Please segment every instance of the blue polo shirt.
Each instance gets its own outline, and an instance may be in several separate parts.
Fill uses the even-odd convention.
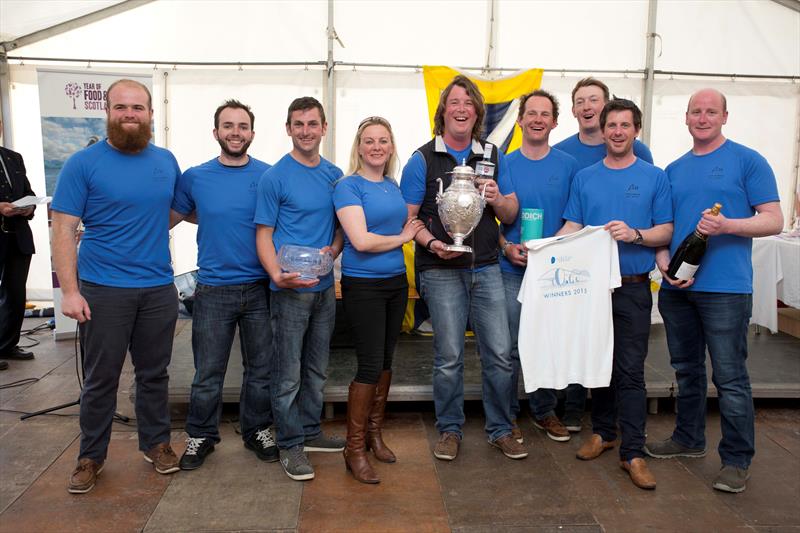
[[[286,154],[262,175],[258,187],[257,200],[254,223],[274,227],[273,240],[276,252],[285,244],[289,244],[321,248],[332,244],[336,223],[333,201],[334,184],[343,174],[341,170],[323,157],[315,167],[308,167],[296,161],[290,154]],[[299,292],[322,292],[333,285],[333,272],[320,278],[320,283],[311,288],[293,289]],[[271,281],[272,290],[281,290]]]
[[[185,216],[196,211],[198,226],[197,236],[199,273],[198,280],[203,284],[215,286],[242,284],[264,279],[268,276],[258,258],[255,243],[256,226],[253,220],[255,212],[258,183],[262,175],[271,166],[250,156],[248,163],[242,166],[225,166],[216,158],[187,170],[178,181],[172,206],[173,210]]]
[[[519,243],[521,236],[521,213],[524,208],[542,208],[544,217],[542,237],[551,237],[563,226],[563,214],[568,198],[573,178],[578,169],[576,160],[571,156],[552,147],[547,156],[539,160],[528,159],[520,150],[512,151],[506,158],[513,189],[519,202],[520,213],[512,225],[501,224],[501,232],[509,242]],[[505,257],[500,257],[500,266],[503,271],[523,275],[526,268],[514,265]]]
[[[67,160],[59,175],[51,206],[53,210],[81,218],[85,227],[78,250],[78,277],[82,280],[110,287],[125,288],[140,288],[166,285],[174,282],[169,250],[169,211],[180,169],[172,153],[149,143],[140,153],[130,154],[115,149],[104,139],[74,154]]]
[[[749,218],[755,214],[754,206],[779,200],[775,175],[766,159],[757,152],[727,139],[724,144],[709,154],[695,155],[690,151],[669,165],[666,170],[671,187],[675,221],[675,228],[670,248],[671,256],[686,236],[694,230],[704,210],[712,207],[714,203],[722,204],[722,214],[728,218]],[[695,281],[689,288],[680,290],[747,294],[752,293],[752,238],[727,234],[710,237],[700,267],[695,275]],[[673,286],[663,283],[662,287],[671,291]]]
[[[399,188],[393,180],[386,178],[381,182],[372,182],[359,175],[351,175],[337,182],[333,198],[336,211],[348,206],[357,206],[363,208],[368,232],[379,235],[388,236],[400,234],[407,218],[407,208]],[[356,251],[345,231],[345,239],[342,257],[342,273],[348,276],[367,278],[386,278],[405,273],[405,266],[402,246],[387,251],[375,253]]]
[[[668,179],[664,171],[637,158],[633,164],[623,169],[610,169],[601,161],[578,172],[574,177],[569,199],[564,214],[564,218],[582,225],[602,226],[612,220],[623,220],[629,227],[648,229],[655,225],[672,222],[672,203]],[[618,242],[620,269],[621,276],[649,273],[655,266],[655,248]]]

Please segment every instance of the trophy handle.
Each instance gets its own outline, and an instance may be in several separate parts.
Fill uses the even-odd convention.
[[[485,191],[488,184],[489,183],[484,183],[482,188],[481,189],[481,199],[485,201]]]
[[[435,179],[437,180],[439,187],[439,191],[437,195],[437,202],[439,201],[443,194],[443,180],[440,178]]]

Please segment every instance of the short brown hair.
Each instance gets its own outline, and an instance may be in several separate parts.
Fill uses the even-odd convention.
[[[251,122],[250,126],[251,130],[254,130],[254,121],[255,119],[254,114],[248,105],[242,103],[234,99],[229,99],[217,108],[214,115],[214,125],[215,129],[219,129],[219,117],[222,111],[227,108],[244,110],[248,115]]]
[[[442,135],[444,132],[444,113],[447,99],[453,87],[458,86],[462,87],[466,92],[473,104],[476,112],[476,121],[472,131],[472,137],[476,140],[480,140],[485,112],[484,100],[482,95],[476,85],[467,77],[463,75],[457,75],[443,91],[440,96],[440,99],[434,117],[434,135]]]
[[[525,112],[526,103],[528,99],[535,96],[547,98],[551,101],[552,107],[552,112],[554,121],[557,121],[559,114],[559,104],[557,98],[549,92],[543,89],[537,89],[520,97],[520,102],[518,114],[518,118],[521,119]]]
[[[313,109],[318,109],[322,123],[326,124],[326,118],[322,104],[315,98],[310,96],[306,96],[295,99],[291,104],[288,109],[286,125],[290,125],[292,113],[299,110],[302,111]]]
[[[616,112],[628,110],[631,111],[634,125],[637,131],[641,130],[642,124],[642,112],[634,102],[630,100],[615,97],[608,101],[601,112],[599,120],[600,122],[601,129],[605,128],[606,121],[607,117],[610,112]]]
[[[587,77],[582,79],[578,81],[573,89],[571,95],[572,103],[574,106],[575,100],[575,95],[578,90],[583,87],[594,86],[599,87],[603,92],[604,97],[604,101],[608,102],[610,99],[610,93],[609,89],[607,85],[601,81],[595,78],[591,77]]]

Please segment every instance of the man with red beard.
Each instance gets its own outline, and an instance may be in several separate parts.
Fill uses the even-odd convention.
[[[83,346],[85,379],[80,399],[81,440],[77,466],[70,477],[68,491],[76,494],[90,492],[103,468],[110,439],[119,379],[126,353],[129,349],[136,376],[136,414],[140,449],[158,473],[167,474],[179,471],[177,458],[170,445],[170,419],[168,407],[168,365],[170,360],[177,312],[177,298],[168,248],[169,211],[180,170],[172,153],[151,144],[152,98],[147,88],[138,82],[124,79],[114,82],[107,91],[107,139],[90,146],[70,157],[59,175],[52,205],[53,259],[62,290],[62,313],[80,322],[80,338]],[[78,254],[75,233],[80,221],[86,226]]]
[[[270,397],[269,372],[272,356],[272,338],[269,313],[268,275],[261,265],[255,247],[256,226],[254,222],[258,181],[270,166],[246,154],[254,136],[254,115],[249,107],[235,100],[227,100],[215,111],[213,135],[222,149],[219,156],[201,165],[189,169],[179,178],[172,206],[171,221],[173,225],[195,213],[198,225],[197,239],[199,273],[193,308],[192,343],[196,373],[192,384],[189,410],[186,423],[187,447],[180,461],[181,469],[188,470],[198,469],[220,440],[219,419],[223,384],[236,328],[239,327],[244,372],[239,406],[242,440],[262,461],[278,461],[278,450],[271,432],[272,417]]]

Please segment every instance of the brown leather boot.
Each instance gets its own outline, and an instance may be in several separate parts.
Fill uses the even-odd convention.
[[[349,387],[347,410],[347,433],[346,444],[343,454],[347,470],[351,472],[356,480],[365,483],[374,484],[380,481],[377,475],[370,464],[367,455],[365,445],[365,437],[369,412],[373,402],[376,386],[352,381]]]
[[[380,375],[368,421],[368,428],[366,442],[367,449],[372,449],[376,459],[382,462],[388,463],[392,463],[396,462],[396,457],[392,451],[387,447],[382,438],[382,430],[384,419],[385,409],[391,382],[392,370],[384,370]]]

